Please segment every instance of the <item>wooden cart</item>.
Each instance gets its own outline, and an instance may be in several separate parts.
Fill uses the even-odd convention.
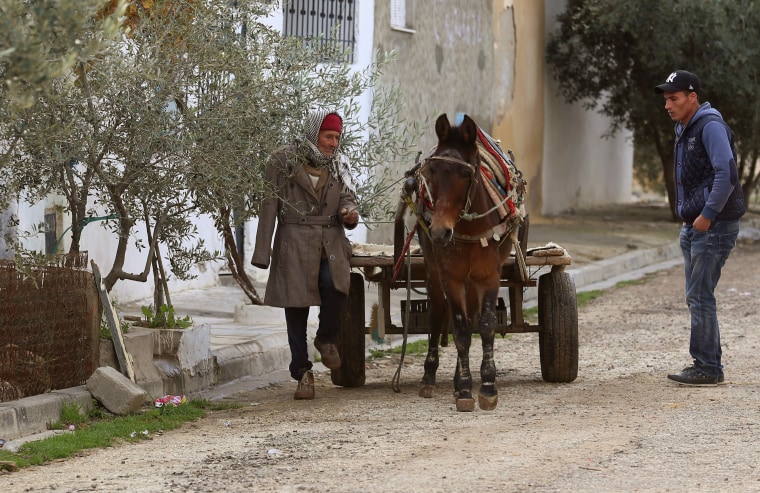
[[[575,285],[571,276],[565,270],[572,258],[562,249],[526,249],[528,226],[527,218],[518,236],[529,272],[528,279],[522,279],[521,269],[517,268],[514,253],[502,270],[501,286],[508,288],[508,308],[502,297],[497,308],[498,323],[497,329],[501,334],[539,332],[540,360],[543,379],[548,382],[571,382],[578,376],[578,321]],[[391,323],[390,309],[391,289],[423,288],[427,279],[422,255],[412,255],[402,268],[397,280],[393,280],[394,260],[392,256],[351,256],[351,266],[361,272],[352,272],[350,291],[338,343],[342,364],[341,369],[331,371],[332,383],[350,388],[363,385],[365,380],[365,336],[374,329],[365,325],[365,282],[376,283],[378,296],[378,330],[381,337],[387,334],[427,334],[427,300],[412,300],[410,308],[402,301],[402,327]],[[523,314],[523,289],[538,286],[538,324],[532,324],[525,321]],[[408,318],[410,322],[408,327],[403,326]],[[409,317],[405,316],[409,308]]]

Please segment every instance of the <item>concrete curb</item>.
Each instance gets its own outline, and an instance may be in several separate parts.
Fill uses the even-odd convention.
[[[46,431],[49,424],[57,422],[60,418],[62,407],[67,403],[73,403],[81,407],[83,412],[87,412],[93,408],[93,398],[85,386],[79,386],[70,388],[53,391],[49,393],[28,397],[15,401],[0,403],[0,438],[7,440],[32,435]],[[3,448],[12,448],[13,444],[7,441]]]
[[[250,330],[247,339],[238,338],[239,342],[211,350],[215,376],[212,388],[194,392],[200,395],[219,395],[222,388],[234,388],[233,382],[243,379],[258,379],[263,386],[267,384],[262,377],[277,371],[279,381],[287,380],[289,376],[286,369],[290,359],[286,331],[270,327],[251,328],[249,319],[236,323],[221,323],[212,328],[224,334],[244,328]],[[0,439],[11,440],[27,437],[45,432],[49,424],[58,420],[62,406],[67,402],[77,402],[85,412],[93,407],[93,399],[85,386],[57,390],[49,393],[0,404]],[[621,280],[638,278],[646,273],[675,265],[681,258],[680,246],[675,243],[653,248],[635,251],[574,269],[567,269],[574,279],[577,291],[603,288]],[[531,288],[524,295],[526,306],[535,302],[537,289]],[[278,320],[270,317],[267,321],[276,324]],[[13,443],[8,441],[5,447],[14,447]]]
[[[287,339],[287,333],[283,330],[278,334],[267,334],[249,342],[225,347],[213,352],[218,368],[217,374],[219,383],[227,383],[242,377],[251,375],[258,376],[277,369],[287,368],[290,361],[290,352]]]
[[[619,282],[639,278],[648,273],[670,267],[682,261],[682,254],[678,242],[642,250],[637,250],[615,257],[598,261],[581,267],[568,269],[565,271],[572,276],[577,292],[581,292],[608,288]],[[533,307],[537,302],[537,287],[527,288],[523,296],[525,307]],[[506,297],[506,289],[502,295]]]
[[[682,254],[679,242],[639,251],[634,251],[615,257],[603,260],[575,269],[567,270],[573,277],[577,289],[585,288],[627,274],[634,276],[641,270],[649,266],[657,265],[671,260],[682,259]]]

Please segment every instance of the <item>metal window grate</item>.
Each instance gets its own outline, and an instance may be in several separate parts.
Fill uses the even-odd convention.
[[[322,35],[326,42],[336,43],[338,48],[350,50],[347,62],[352,63],[355,44],[355,0],[286,0],[283,5],[283,35],[300,37],[306,39],[314,39]],[[333,39],[326,39],[333,35]]]
[[[55,251],[57,240],[57,227],[56,214],[55,212],[49,213],[44,213],[45,231],[45,253],[48,255],[53,255],[59,253]]]

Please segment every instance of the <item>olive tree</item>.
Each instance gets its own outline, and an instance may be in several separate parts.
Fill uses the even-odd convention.
[[[417,133],[413,125],[398,121],[394,106],[402,103],[396,87],[377,91],[370,121],[358,124],[358,97],[375,83],[385,60],[359,73],[339,61],[343,55],[327,40],[317,42],[284,37],[261,21],[269,7],[259,2],[157,0],[132,4],[126,15],[122,39],[111,50],[75,64],[71,71],[52,80],[55,90],[39,96],[38,103],[19,112],[16,123],[2,122],[3,138],[19,140],[6,167],[13,189],[33,200],[55,191],[65,195],[72,221],[71,251],[79,251],[82,228],[94,217],[106,217],[118,243],[113,265],[105,278],[109,291],[118,280],[146,281],[152,270],[156,282],[155,307],[169,297],[159,248],[165,248],[175,276],[188,277],[194,264],[223,256],[242,288],[255,304],[261,301],[247,276],[232,234],[233,227],[256,215],[261,198],[270,193],[263,179],[264,164],[274,149],[298,136],[306,113],[317,105],[342,109],[347,124],[343,145],[348,153],[360,157],[358,172],[365,177],[359,191],[368,217],[388,214],[388,194],[382,194],[393,178],[374,169],[396,159],[404,159]],[[199,214],[210,214],[225,242],[225,252],[209,252],[197,237],[193,219]],[[145,251],[143,272],[125,272],[126,253],[130,247]],[[148,232],[145,238],[137,234],[138,223]]]
[[[0,234],[0,257],[5,257],[14,251],[8,247],[19,233],[15,225],[15,198],[18,194],[14,188],[9,166],[10,159],[15,153],[24,129],[17,112],[33,106],[41,95],[49,94],[53,89],[53,82],[69,73],[80,61],[90,59],[110,48],[112,40],[119,34],[120,19],[126,9],[126,2],[122,0],[110,0],[108,13],[103,8],[104,0],[0,0]]]
[[[105,0],[0,0],[0,91],[6,103],[26,107],[30,106],[35,102],[37,95],[48,90],[50,81],[69,72],[80,60],[90,58],[109,46],[109,41],[118,34],[119,20],[126,10],[126,1],[111,0],[108,15],[103,10]]]
[[[550,37],[547,48],[547,59],[566,101],[581,103],[612,118],[611,134],[622,128],[633,130],[636,146],[653,146],[659,158],[671,208],[674,213],[675,181],[673,169],[673,124],[664,111],[662,96],[653,93],[654,86],[663,82],[668,74],[677,69],[685,69],[700,75],[702,88],[701,102],[708,101],[721,112],[734,132],[738,155],[738,165],[745,197],[757,188],[759,177],[757,167],[760,148],[760,47],[755,41],[760,33],[760,13],[751,0],[726,0],[718,2],[704,2],[697,0],[634,0],[623,2],[612,0],[569,0],[565,10],[558,18],[558,29]]]

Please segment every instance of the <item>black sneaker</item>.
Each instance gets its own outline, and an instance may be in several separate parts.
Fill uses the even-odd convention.
[[[711,376],[698,369],[692,365],[683,369],[681,372],[674,374],[669,374],[667,378],[683,385],[696,386],[715,386],[719,383],[722,383],[724,379],[723,376]]]

